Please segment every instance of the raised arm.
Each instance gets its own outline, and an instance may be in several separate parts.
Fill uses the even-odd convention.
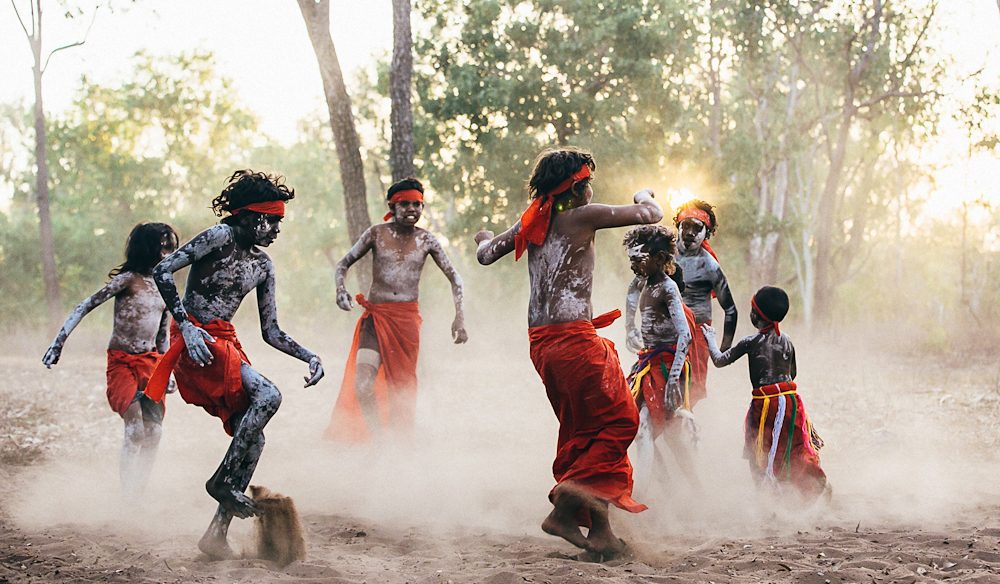
[[[751,335],[743,338],[735,345],[724,352],[720,351],[717,345],[714,327],[703,323],[702,328],[713,363],[717,367],[723,367],[729,365],[748,353],[752,345],[756,335]]]
[[[49,369],[52,365],[57,364],[61,356],[61,352],[68,337],[87,314],[97,307],[126,289],[132,274],[127,272],[116,275],[103,287],[77,305],[69,315],[44,355],[42,362]]]
[[[345,284],[345,279],[348,269],[372,249],[374,244],[374,237],[371,226],[362,233],[362,234],[345,256],[337,263],[335,270],[335,279],[337,299],[337,303],[340,308],[344,310],[351,310],[353,306],[353,301],[350,294],[346,289]]]
[[[319,356],[302,346],[281,329],[278,323],[275,296],[275,281],[273,264],[268,260],[265,278],[256,286],[256,293],[261,330],[264,341],[273,347],[285,353],[309,364],[309,375],[304,378],[306,387],[313,385],[323,377],[324,373]]]
[[[648,189],[636,192],[633,197],[634,205],[615,205],[593,204],[586,205],[573,210],[583,222],[588,223],[594,230],[641,224],[657,223],[663,219],[663,211],[659,204],[655,201],[653,192]]]
[[[478,232],[474,239],[478,245],[477,252],[477,259],[481,265],[490,265],[514,250],[515,244],[515,236],[520,230],[520,220],[516,224],[498,236],[494,236],[493,232],[485,230]]]
[[[206,230],[163,259],[153,270],[154,281],[170,312],[180,328],[189,356],[197,363],[204,366],[212,363],[212,355],[205,343],[215,341],[208,333],[191,322],[177,290],[173,274],[179,270],[190,265],[212,253],[220,251],[227,245],[233,242],[232,229],[226,225],[216,225]]]
[[[463,303],[464,293],[463,282],[438,240],[431,234],[427,233],[429,253],[437,265],[448,279],[451,285],[455,309],[455,318],[452,325],[452,337],[456,344],[465,343],[468,339],[464,324],[464,314]]]
[[[638,305],[644,282],[642,277],[636,276],[630,284],[626,296],[625,318],[626,334],[626,347],[631,351],[635,353],[642,349],[644,344],[642,338],[640,330],[636,326],[635,318]]]
[[[730,348],[736,332],[738,316],[738,312],[729,287],[728,281],[720,267],[718,270],[715,278],[714,289],[718,302],[725,312],[722,344],[720,348],[723,352]]]

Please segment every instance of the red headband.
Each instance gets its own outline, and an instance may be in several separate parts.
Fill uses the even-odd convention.
[[[751,299],[752,308],[755,314],[766,323],[766,326],[761,328],[760,331],[766,333],[773,329],[779,337],[781,334],[778,321],[775,321],[765,315],[756,302],[756,296]]]
[[[576,172],[545,193],[535,198],[521,216],[521,228],[515,236],[515,260],[519,259],[527,248],[528,242],[539,246],[545,241],[551,220],[552,212],[552,204],[554,197],[567,191],[579,182],[591,176],[591,170],[588,164],[584,163]]]
[[[388,204],[395,204],[404,201],[409,201],[424,202],[423,193],[415,189],[408,189],[395,192],[388,201]],[[383,220],[387,221],[393,217],[393,212],[391,210],[384,215]]]
[[[285,217],[285,202],[280,200],[270,201],[254,203],[232,210],[230,215],[236,215],[244,211],[252,211],[268,215],[275,215],[281,217]]]
[[[711,227],[713,223],[709,214],[704,210],[696,208],[688,208],[678,213],[676,220],[676,224],[679,224],[688,219],[696,219],[700,221],[708,227]]]

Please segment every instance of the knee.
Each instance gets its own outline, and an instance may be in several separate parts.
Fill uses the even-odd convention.
[[[148,423],[145,428],[145,439],[144,444],[147,446],[153,446],[158,444],[162,435],[162,428],[161,424],[155,423]]]
[[[145,430],[141,420],[126,420],[124,431],[124,438],[127,443],[134,446],[139,446],[145,441]]]
[[[261,393],[261,403],[268,411],[277,411],[282,402],[282,395],[279,389],[273,383],[265,380]]]

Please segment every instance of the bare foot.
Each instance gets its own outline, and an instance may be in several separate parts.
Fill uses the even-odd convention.
[[[600,554],[602,562],[610,561],[619,558],[627,552],[628,548],[626,543],[621,539],[613,536],[609,538],[602,538],[588,537],[588,542],[590,546],[595,552]]]
[[[219,560],[234,559],[236,555],[227,542],[226,537],[215,532],[210,528],[199,541],[198,546],[199,550],[213,560]]]
[[[588,541],[583,535],[578,526],[572,521],[562,517],[558,509],[554,509],[545,519],[540,526],[545,533],[563,538],[577,547],[584,549],[588,549]]]
[[[226,511],[236,517],[244,519],[258,515],[259,511],[251,498],[242,493],[231,488],[222,481],[218,481],[211,479],[206,483],[206,490]]]

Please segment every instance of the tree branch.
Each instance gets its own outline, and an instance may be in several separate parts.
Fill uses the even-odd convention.
[[[19,23],[23,30],[26,37],[30,42],[33,37],[32,33],[29,33],[25,24],[17,8],[15,0],[11,0],[11,4],[13,8]],[[34,24],[31,28],[34,29]],[[1000,2],[1000,0],[997,1]]]
[[[95,9],[90,22],[82,40],[59,47],[51,51],[46,59],[45,63],[40,71],[44,73],[53,55],[60,51],[82,45],[86,42],[95,21],[97,13],[99,9],[99,4]]]

